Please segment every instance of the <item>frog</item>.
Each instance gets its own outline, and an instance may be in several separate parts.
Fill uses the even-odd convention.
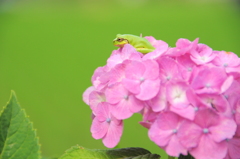
[[[142,53],[144,54],[154,51],[155,49],[149,41],[145,38],[138,36],[130,34],[117,34],[116,38],[113,41],[114,46],[120,47],[120,48],[124,47],[125,44],[129,44],[133,46],[137,51]]]

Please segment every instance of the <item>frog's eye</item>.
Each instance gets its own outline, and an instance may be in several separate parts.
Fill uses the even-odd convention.
[[[121,38],[118,38],[117,41],[119,42],[121,42],[125,39]]]

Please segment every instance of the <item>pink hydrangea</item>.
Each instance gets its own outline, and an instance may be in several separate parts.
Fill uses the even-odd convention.
[[[197,159],[227,159],[239,157],[240,153],[240,64],[240,60],[237,55],[232,52],[221,51],[217,51],[206,45],[198,43],[198,38],[193,41],[186,39],[179,39],[176,43],[176,47],[171,47],[165,42],[161,40],[157,40],[149,35],[146,39],[156,48],[154,51],[144,54],[137,52],[135,48],[129,44],[112,52],[105,66],[99,67],[95,70],[92,79],[92,86],[87,89],[83,95],[84,102],[89,105],[93,115],[93,122],[91,128],[92,136],[96,139],[102,139],[105,146],[110,147],[116,146],[120,140],[123,128],[123,120],[129,118],[135,113],[139,113],[144,117],[140,124],[149,130],[148,134],[150,139],[171,156],[187,155],[189,153]]]

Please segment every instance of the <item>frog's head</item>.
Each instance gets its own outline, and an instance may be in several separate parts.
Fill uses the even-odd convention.
[[[129,44],[129,42],[125,37],[124,35],[118,34],[117,33],[117,37],[113,40],[113,44],[118,47],[122,47],[126,44]]]

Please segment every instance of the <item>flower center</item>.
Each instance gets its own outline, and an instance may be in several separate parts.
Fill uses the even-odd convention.
[[[203,131],[203,133],[207,134],[209,132],[208,128],[204,128]]]
[[[208,83],[204,86],[208,88],[212,85]]]
[[[111,121],[110,117],[109,119],[108,117],[106,120],[107,123],[110,123]]]
[[[172,131],[175,135],[177,133],[177,129],[173,129]]]
[[[226,63],[225,62],[223,66],[225,67],[228,67],[228,64]]]
[[[229,97],[228,95],[224,95],[224,96],[227,100]]]
[[[129,96],[128,95],[124,95],[123,99],[124,98],[126,100],[128,100]]]
[[[194,111],[198,112],[197,111],[200,109],[198,107],[194,107]]]
[[[143,77],[142,76],[139,80],[141,81],[139,82],[142,82],[146,79]]]
[[[188,67],[188,71],[191,72],[192,70],[192,68],[190,67]]]
[[[207,59],[203,56],[202,58],[201,56],[201,60],[204,61]]]
[[[171,78],[171,76],[168,76],[166,78],[168,82]]]

